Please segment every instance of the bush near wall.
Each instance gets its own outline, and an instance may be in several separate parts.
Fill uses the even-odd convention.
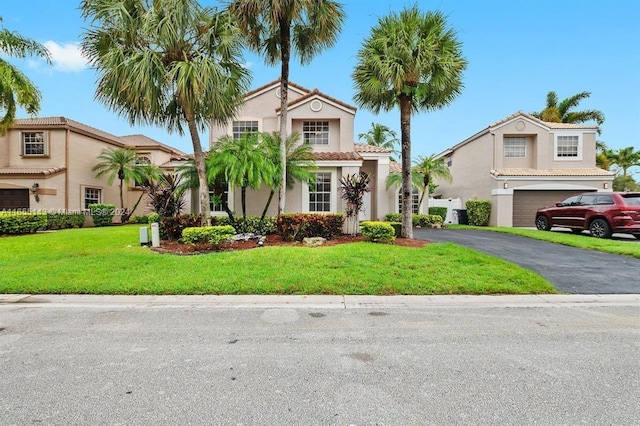
[[[189,227],[182,230],[182,239],[184,243],[191,244],[210,244],[216,246],[225,241],[229,240],[237,232],[231,225],[226,225],[222,226]]]
[[[442,223],[446,219],[448,207],[429,207],[428,212],[429,215],[439,215],[442,219]]]
[[[385,215],[385,221],[388,222],[402,222],[402,214],[398,213],[389,213]]]
[[[164,217],[160,219],[160,231],[162,239],[176,240],[181,238],[183,230],[188,227],[199,227],[201,223],[202,214],[187,214],[171,217]],[[276,233],[276,228],[277,222],[276,217],[265,217],[261,224],[259,216],[247,216],[246,221],[242,217],[237,218],[233,227],[239,233],[252,233],[256,234],[267,235]],[[232,225],[229,220],[228,216],[212,216],[212,226],[217,226]]]
[[[374,221],[364,221],[360,227],[362,236],[373,242],[383,242],[388,243],[394,241],[395,237],[395,232],[394,228],[390,224],[386,222]]]
[[[442,225],[443,221],[442,217],[439,215],[414,214],[412,217],[412,222],[414,226],[426,227],[430,227],[434,225]]]
[[[331,239],[342,234],[342,229],[345,217],[341,214],[284,214],[277,217],[277,233],[283,237],[283,239],[290,241],[301,241],[305,238],[314,237],[322,237],[327,239]]]
[[[113,221],[113,217],[115,213],[115,204],[105,204],[99,203],[89,205],[90,214],[93,220],[94,226],[98,227],[111,225]]]
[[[46,229],[51,230],[64,229],[77,227],[82,228],[85,222],[85,214],[81,212],[67,212],[65,213],[47,213],[47,224]]]
[[[469,223],[469,225],[476,226],[488,226],[490,218],[491,210],[491,204],[489,200],[468,200],[466,203],[466,207]]]
[[[393,227],[394,231],[394,236],[397,238],[401,236],[402,228],[402,223],[400,222],[387,222],[389,225]]]
[[[47,225],[47,213],[13,212],[0,212],[0,235],[15,235],[33,233],[37,231],[46,229]]]

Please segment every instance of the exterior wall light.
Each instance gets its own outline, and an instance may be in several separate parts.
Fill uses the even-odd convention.
[[[508,183],[506,182],[505,181],[503,185],[504,189],[508,189]]]
[[[609,186],[607,182],[606,181],[603,185],[604,190],[605,189],[608,189]]]

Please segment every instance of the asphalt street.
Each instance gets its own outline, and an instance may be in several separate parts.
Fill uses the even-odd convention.
[[[476,424],[509,425],[607,424],[636,425],[640,414],[640,297],[616,296],[434,297],[226,297],[150,297],[50,296],[0,296],[0,424],[74,424],[351,425]]]
[[[571,294],[640,294],[640,259],[565,246],[504,233],[478,230],[462,230],[418,228],[414,230],[414,238],[437,242],[451,242],[478,250],[506,260],[536,272],[553,284],[560,291]],[[640,244],[635,240],[624,240],[625,244]],[[585,234],[584,238],[591,238]]]

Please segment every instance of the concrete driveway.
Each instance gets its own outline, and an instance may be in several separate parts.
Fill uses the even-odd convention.
[[[451,242],[478,250],[514,263],[538,273],[554,285],[558,290],[572,294],[640,294],[640,259],[565,246],[518,236],[496,232],[476,230],[460,230],[415,228],[413,238],[437,242]],[[630,240],[628,244],[637,244]]]

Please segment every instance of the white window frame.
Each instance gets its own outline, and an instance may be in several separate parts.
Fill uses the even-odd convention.
[[[329,211],[318,212],[316,211],[311,211],[310,206],[310,195],[313,191],[308,187],[310,186],[306,184],[302,184],[303,191],[302,198],[302,209],[304,213],[311,213],[328,214],[337,213],[337,193],[338,189],[337,184],[337,169],[321,169],[314,172],[317,174],[326,173],[330,174],[330,207]]]
[[[503,140],[503,152],[505,158],[526,158],[527,154],[527,138],[522,136],[505,136]]]
[[[554,161],[582,161],[583,157],[583,134],[576,132],[564,132],[560,133],[554,133]],[[559,137],[577,137],[577,151],[576,156],[558,156],[559,142]]]
[[[330,144],[330,122],[327,120],[304,120],[302,123],[302,127],[303,143],[306,144],[318,146],[326,146]],[[319,138],[320,142],[316,142]]]
[[[225,210],[223,209],[222,204],[219,206],[214,206],[210,198],[213,196],[213,191],[208,191],[211,215],[214,216],[222,216],[227,214]],[[235,200],[233,196],[234,192],[233,188],[227,183],[226,188],[227,198],[227,203],[229,210],[233,211],[234,207],[233,201]]]
[[[419,203],[421,192],[418,188],[412,188],[412,214],[420,214],[420,207]],[[401,214],[402,212],[401,205],[402,207],[402,189],[400,188],[397,193],[396,202],[397,208],[397,212]]]
[[[21,131],[21,155],[24,157],[47,157],[49,152],[48,145],[48,132],[42,131]],[[27,153],[27,143],[32,144],[42,144],[42,153]],[[34,139],[38,137],[35,135],[40,135],[42,141],[34,140],[27,141],[27,135],[34,135]]]
[[[260,119],[247,117],[243,117],[232,121],[231,123],[230,130],[229,134],[230,134],[232,138],[236,140],[241,138],[244,133],[240,133],[236,134],[235,128],[238,123],[256,123],[256,128],[257,126],[256,132],[261,132],[262,124]],[[244,126],[247,127],[249,126]],[[246,129],[245,132],[246,134]]]
[[[89,204],[98,204],[102,203],[102,190],[103,189],[94,187],[88,186],[84,186],[83,189],[82,196],[83,194],[82,201],[82,205],[84,210],[89,210]],[[96,191],[97,193],[97,198],[91,198],[87,197],[87,192],[90,191]],[[87,203],[87,200],[97,200],[90,203]]]

